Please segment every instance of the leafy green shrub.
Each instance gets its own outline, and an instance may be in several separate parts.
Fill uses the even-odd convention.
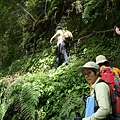
[[[70,66],[66,66],[64,62],[60,67],[56,68],[58,69],[53,68],[54,57],[55,59],[54,53],[50,52],[50,50],[45,50],[44,52],[24,57],[20,60],[19,60],[12,64],[9,68],[9,73],[13,73],[20,72],[27,73],[22,76],[18,74],[17,78],[13,77],[6,77],[1,83],[1,88],[0,97],[1,103],[0,107],[1,111],[0,112],[1,118],[12,119],[21,119],[19,120],[25,119],[30,120],[28,119],[37,120],[55,120],[53,119],[62,120],[66,120],[71,119],[75,117],[75,112],[78,111],[84,117],[84,111],[85,107],[81,97],[85,93],[89,96],[89,84],[85,80],[85,79],[81,73],[76,72],[76,68],[81,65],[90,60],[94,60],[95,62],[95,57],[100,54],[106,55],[107,58],[112,61],[120,57],[118,54],[120,49],[119,48],[119,43],[120,39],[116,38],[113,46],[113,39],[99,36],[94,36],[84,41],[77,45],[77,54],[73,54],[70,56],[71,64]]]

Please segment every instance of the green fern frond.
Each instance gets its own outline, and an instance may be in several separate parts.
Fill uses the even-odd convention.
[[[13,82],[6,90],[4,98],[6,99],[5,103],[4,104],[0,106],[1,110],[0,111],[0,115],[2,116],[1,118],[7,115],[8,114],[9,114],[9,111],[14,111],[15,113],[14,115],[16,116],[16,112],[20,114],[20,118],[24,119],[25,120],[33,120],[35,119],[36,107],[39,101],[39,98],[41,95],[39,83],[38,85],[36,82],[30,83],[31,82],[23,83],[23,80],[17,80]],[[3,107],[6,106],[5,108]],[[8,112],[6,112],[7,110]]]
[[[75,112],[79,111],[82,116],[84,113],[83,114],[84,110],[84,105],[82,100],[79,96],[74,93],[72,95],[68,97],[67,101],[64,103],[62,107],[62,111],[60,113],[59,117],[62,118],[70,119],[70,114],[72,119],[73,116],[71,116],[75,114]]]
[[[37,105],[37,104],[39,101],[40,93],[40,89],[39,84],[38,86],[35,82],[31,83],[27,82],[29,83],[25,83],[22,87],[21,96],[20,100],[21,104],[21,113],[25,120],[32,120],[30,119],[34,120],[35,118],[35,109]]]
[[[7,110],[6,103],[2,103],[0,106],[0,120],[3,120],[3,118]]]
[[[101,1],[91,0],[89,1],[87,1],[84,5],[84,12],[82,14],[82,18],[85,24],[86,23],[87,24],[90,19],[93,19],[97,17],[97,15],[100,15],[95,13],[97,12],[95,12],[91,13],[91,12],[96,10],[96,8],[100,6]]]

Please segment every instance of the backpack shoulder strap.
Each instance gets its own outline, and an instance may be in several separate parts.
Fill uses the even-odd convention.
[[[108,83],[101,79],[98,81],[98,83],[103,82],[107,84],[108,84]]]
[[[67,31],[66,30],[62,30],[63,34]]]

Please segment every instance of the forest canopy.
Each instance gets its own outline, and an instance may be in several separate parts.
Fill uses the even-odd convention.
[[[0,14],[1,18],[0,31],[0,38],[1,36],[0,43],[1,47],[0,48],[0,62],[1,68],[7,67],[8,66],[14,61],[17,59],[22,57],[28,53],[33,53],[41,48],[42,49],[45,45],[45,49],[46,48],[50,47],[49,42],[50,37],[54,34],[55,31],[54,31],[57,25],[61,25],[66,28],[73,32],[73,36],[74,34],[74,39],[78,39],[82,36],[86,35],[94,31],[99,31],[110,30],[114,28],[114,24],[119,26],[119,19],[120,15],[119,11],[120,7],[120,2],[117,0],[103,0],[99,1],[95,0],[59,0],[61,1],[53,0],[11,0],[7,1],[5,0],[1,0],[0,3],[1,10]],[[110,32],[110,35],[108,32],[107,36],[109,34],[109,36],[113,37],[113,36]]]

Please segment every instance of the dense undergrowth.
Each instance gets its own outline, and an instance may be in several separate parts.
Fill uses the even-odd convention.
[[[86,82],[82,74],[76,72],[76,68],[86,62],[91,60],[95,61],[95,57],[100,54],[104,55],[111,61],[112,65],[119,67],[120,61],[120,37],[112,38],[107,38],[102,35],[97,35],[99,36],[94,36],[76,43],[71,48],[70,53],[71,66],[66,66],[64,62],[59,68],[55,69],[53,65],[55,58],[55,49],[49,48],[41,52],[30,55],[25,56],[21,59],[17,60],[11,64],[6,71],[1,71],[0,90],[0,119],[3,120],[60,120],[72,120],[75,116],[75,112],[80,112],[83,117],[84,115],[84,103],[82,99],[82,96],[84,93],[89,94],[89,86]]]

